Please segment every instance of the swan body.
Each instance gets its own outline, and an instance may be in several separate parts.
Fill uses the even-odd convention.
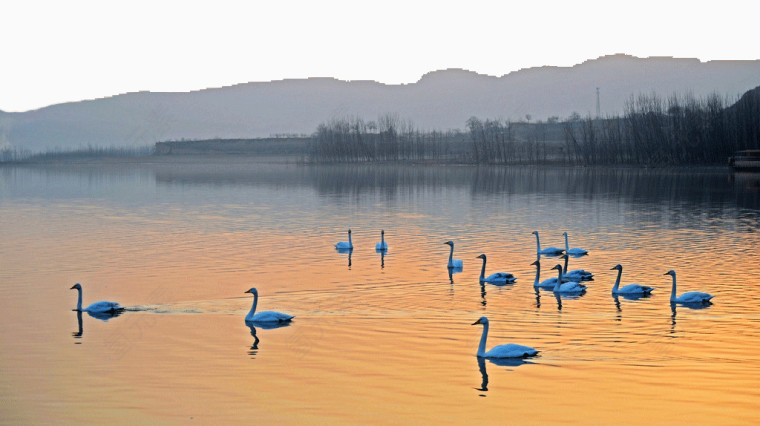
[[[542,249],[541,249],[538,231],[533,231],[532,234],[536,235],[537,249],[537,254],[553,255],[557,255],[561,254],[564,250],[560,248],[554,247],[549,247]]]
[[[258,293],[256,288],[251,288],[244,293],[252,293],[254,297],[253,300],[253,304],[251,309],[245,318],[245,322],[258,323],[277,323],[288,322],[294,318],[294,316],[274,311],[264,311],[257,313],[256,312],[258,297]]]
[[[647,295],[651,293],[654,288],[637,284],[630,284],[623,287],[619,288],[622,272],[623,267],[619,264],[614,267],[610,270],[618,270],[618,275],[612,290],[612,295]]]
[[[346,242],[344,241],[336,243],[335,246],[336,249],[353,249],[353,247],[351,237],[351,231],[349,228],[348,233],[348,241]]]
[[[92,304],[85,308],[82,308],[82,289],[81,284],[77,283],[69,289],[76,289],[78,292],[78,299],[76,311],[92,313],[96,314],[101,313],[107,313],[111,314],[114,313],[121,312],[125,309],[116,302],[104,301],[96,302]]]
[[[388,248],[387,244],[384,240],[384,230],[381,230],[381,242],[376,243],[376,250],[387,250]]]
[[[450,246],[450,254],[447,266],[449,268],[462,268],[463,264],[462,260],[458,259],[453,259],[454,242],[450,240],[444,243],[445,244]]]
[[[485,278],[485,271],[487,259],[485,254],[481,254],[476,258],[481,258],[483,261],[482,267],[479,279],[481,282],[485,282],[493,284],[510,284],[515,282],[516,278],[513,274],[509,273],[499,272],[492,274]]]
[[[674,270],[671,270],[663,275],[672,275],[672,288],[670,301],[673,303],[690,304],[709,304],[711,300],[714,296],[707,293],[695,291],[685,293],[680,296],[676,297],[676,274]]]
[[[576,281],[576,282],[593,280],[593,273],[580,269],[574,270],[567,272],[569,255],[565,254],[561,257],[564,259],[564,265],[562,277],[565,282],[570,281]]]
[[[565,246],[565,253],[577,256],[584,255],[588,254],[588,251],[584,249],[580,248],[569,248],[568,240],[568,236],[567,232],[564,232]]]
[[[553,291],[556,293],[580,293],[585,292],[586,286],[577,282],[571,281],[567,282],[563,282],[563,271],[561,265],[557,264],[553,269],[558,269],[558,280],[555,284]]]
[[[536,265],[536,275],[534,283],[534,287],[549,289],[553,289],[556,283],[557,278],[552,278],[539,282],[540,276],[540,261],[536,259],[531,265]]]
[[[488,351],[485,350],[489,324],[488,318],[484,316],[471,325],[482,324],[483,326],[483,330],[477,353],[477,357],[490,358],[523,358],[537,355],[538,351],[534,348],[517,344],[505,344],[496,346]]]

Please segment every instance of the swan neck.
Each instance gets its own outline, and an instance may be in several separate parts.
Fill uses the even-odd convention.
[[[483,329],[481,338],[479,343],[477,355],[480,356],[484,356],[486,352],[485,347],[486,349],[486,343],[489,326],[488,322],[483,324]]]
[[[676,278],[675,274],[673,274],[672,278],[672,282],[671,301],[672,301],[676,299]]]
[[[452,266],[453,266],[453,245],[451,245],[450,248],[449,265]]]
[[[617,278],[612,290],[613,293],[617,292],[620,282],[622,273],[622,269],[621,269],[619,270],[618,271]]]
[[[78,311],[82,311],[82,289],[80,288],[77,289],[78,293],[77,310]]]
[[[351,233],[348,233],[348,240],[349,246],[352,246]]]
[[[483,261],[480,276],[480,280],[483,280],[485,276],[486,262],[486,258],[483,258]]]
[[[568,273],[567,272],[568,266],[568,262],[569,256],[564,258],[564,266],[562,272],[564,274]]]
[[[540,277],[540,266],[537,265],[536,268],[536,274],[534,284],[534,286],[538,286]]]
[[[566,252],[569,250],[568,237],[566,233],[565,232],[564,238],[565,240]]]
[[[541,250],[540,246],[540,242],[538,233],[535,233],[537,245],[537,252],[540,252]]]
[[[556,283],[555,284],[554,291],[559,291],[562,283],[563,273],[562,269],[558,269],[558,279]]]
[[[253,293],[253,300],[252,307],[248,314],[246,318],[252,318],[254,315],[256,310],[258,298],[258,294],[257,293]]]

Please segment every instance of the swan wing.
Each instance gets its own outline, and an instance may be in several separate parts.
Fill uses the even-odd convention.
[[[547,288],[549,287],[552,288],[556,285],[556,282],[558,278],[554,277],[550,278],[543,281],[537,285],[538,287]]]
[[[629,284],[619,289],[616,293],[629,294],[647,294],[652,292],[653,287],[639,285],[637,284]]]
[[[353,248],[352,244],[348,242],[337,242],[339,243],[335,244],[335,248],[340,249],[348,249]]]
[[[513,274],[509,273],[498,272],[490,275],[483,280],[487,282],[500,283],[513,283],[516,279]]]
[[[583,255],[588,253],[588,251],[584,249],[580,248],[572,248],[568,250],[567,249],[567,254],[574,255]]]
[[[462,268],[463,266],[463,261],[459,259],[453,259],[448,265],[448,267],[453,268]]]
[[[582,292],[586,290],[586,286],[581,284],[577,282],[565,282],[560,285],[559,292],[568,293],[575,293]]]
[[[511,343],[496,346],[484,354],[484,357],[489,358],[522,358],[536,355],[538,351],[531,347]]]
[[[380,242],[376,243],[376,250],[387,250],[388,246],[387,247],[387,243],[383,242]]]
[[[116,302],[104,301],[100,301],[92,304],[83,310],[87,312],[97,313],[108,312],[112,312],[124,309]]]
[[[284,322],[292,320],[295,316],[274,311],[264,311],[255,314],[252,318],[245,320],[252,322]]]
[[[714,296],[707,293],[694,291],[695,292],[688,292],[683,294],[676,299],[677,302],[684,303],[690,303],[707,302],[711,300]]]
[[[539,251],[540,254],[560,254],[564,252],[564,249],[559,248],[555,247],[548,247]]]

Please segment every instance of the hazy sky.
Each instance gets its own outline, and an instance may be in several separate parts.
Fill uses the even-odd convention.
[[[463,68],[497,77],[522,68],[546,65],[569,66],[606,54],[625,53],[641,57],[666,56],[698,58],[704,61],[719,59],[760,59],[755,1],[722,0],[705,7],[700,1],[639,0],[634,2],[590,1],[525,1],[519,6],[507,1],[439,1],[389,0],[369,2],[328,0],[206,1],[164,1],[0,0],[0,111],[23,111],[53,104],[141,90],[160,91],[186,91],[245,82],[324,76],[347,80],[372,80],[392,84],[416,82],[425,72],[448,68]]]

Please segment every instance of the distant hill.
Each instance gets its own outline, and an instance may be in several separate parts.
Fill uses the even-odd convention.
[[[621,113],[627,98],[640,93],[656,93],[664,97],[674,93],[691,93],[699,97],[714,93],[734,99],[760,83],[760,61],[701,61],[665,57],[641,58],[625,55],[611,55],[588,61],[572,67],[544,67],[524,69],[499,77],[487,76],[464,70],[454,69],[430,72],[413,84],[389,85],[368,81],[342,81],[330,78],[316,78],[247,83],[184,93],[136,92],[100,99],[60,104],[21,113],[0,112],[0,146],[33,151],[77,149],[84,147],[120,147],[147,146],[161,140],[267,137],[276,134],[311,134],[319,124],[331,118],[352,115],[373,119],[384,113],[397,113],[401,118],[409,119],[421,130],[464,128],[468,117],[511,119],[517,121],[529,114],[533,121],[554,116],[564,118],[575,112],[585,116],[596,112],[596,87],[600,89],[601,113]]]

